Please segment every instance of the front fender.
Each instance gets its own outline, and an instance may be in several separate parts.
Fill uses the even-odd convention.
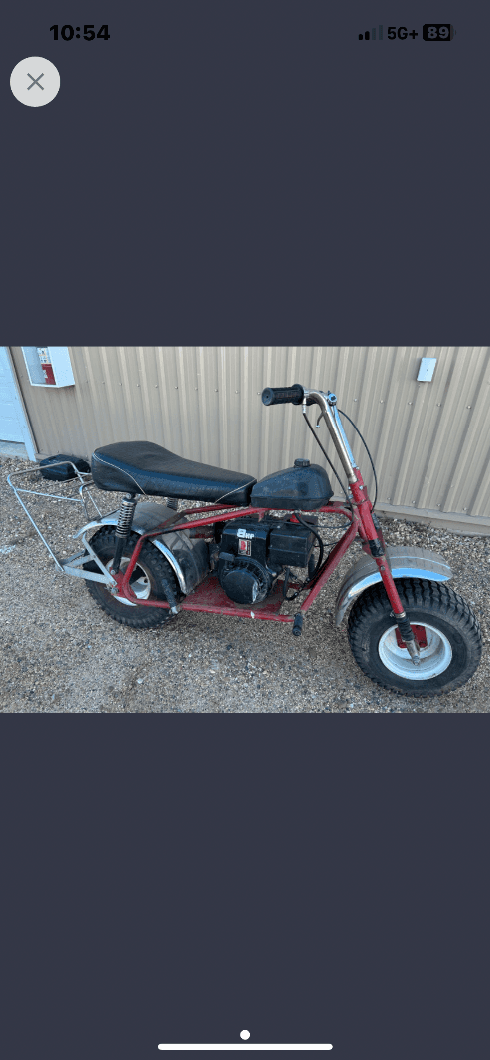
[[[444,557],[437,553],[417,546],[386,546],[386,553],[393,578],[420,578],[437,581],[446,581],[452,579],[452,572]],[[335,627],[340,626],[348,607],[370,586],[382,581],[381,573],[373,558],[363,553],[362,557],[349,569],[338,591],[335,610]]]

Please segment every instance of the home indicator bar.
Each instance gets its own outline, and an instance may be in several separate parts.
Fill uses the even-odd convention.
[[[333,1046],[330,1044],[282,1044],[233,1043],[235,1044],[159,1044],[157,1049],[162,1050],[202,1051],[205,1050],[240,1050],[244,1052],[252,1050],[283,1050],[294,1051],[313,1050],[317,1051],[332,1050]]]

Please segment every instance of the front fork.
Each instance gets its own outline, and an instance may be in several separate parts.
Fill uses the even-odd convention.
[[[404,610],[392,576],[386,552],[386,546],[380,525],[376,515],[372,514],[370,500],[360,470],[356,466],[355,471],[358,480],[349,484],[353,499],[358,509],[360,520],[360,533],[363,540],[363,549],[373,557],[377,565],[397,622],[400,633],[415,666],[420,664],[420,646]]]

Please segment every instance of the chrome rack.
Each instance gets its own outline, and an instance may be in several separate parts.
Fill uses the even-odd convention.
[[[91,472],[80,472],[73,462],[65,459],[48,465],[50,469],[59,465],[71,464],[81,484],[78,489],[79,497],[69,497],[43,492],[14,485],[11,479],[19,476],[36,474],[41,476],[41,467],[37,467],[14,472],[7,477],[7,481],[35,529],[54,561],[58,570],[63,573],[71,573],[105,582],[112,582],[113,580],[107,573],[99,575],[93,573],[88,575],[84,571],[75,569],[81,565],[81,561],[87,559],[87,552],[84,550],[62,561],[58,558],[49,545],[26,505],[19,494],[23,493],[47,498],[53,500],[65,501],[79,504],[83,506],[88,522],[94,517],[89,513],[84,493],[85,489],[98,516],[102,519],[102,514],[90,490],[94,483]],[[83,536],[83,542],[96,559],[95,555]],[[67,482],[74,482],[70,478]],[[103,569],[99,561],[99,566]]]

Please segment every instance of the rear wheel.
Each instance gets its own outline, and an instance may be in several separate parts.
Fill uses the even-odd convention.
[[[417,626],[415,632],[420,645],[420,664],[416,667],[401,639],[384,586],[379,584],[365,591],[352,608],[348,623],[348,637],[354,657],[365,674],[377,683],[390,690],[402,694],[416,697],[445,694],[464,685],[476,670],[481,658],[482,642],[479,622],[463,598],[445,584],[419,579],[396,579],[396,585],[403,607],[412,626]]]
[[[109,587],[100,582],[88,580],[85,583],[90,594],[98,605],[116,621],[136,629],[147,629],[163,624],[175,617],[168,608],[153,608],[146,606],[138,606],[111,592]],[[182,597],[174,572],[165,558],[154,545],[147,541],[143,545],[130,581],[131,588],[137,597],[141,599],[167,600],[162,583],[163,579],[169,583],[177,599]],[[92,538],[90,543],[108,570],[112,565],[117,537],[113,527],[102,527]],[[126,544],[120,566],[121,574],[125,570],[139,538],[139,534],[133,533]],[[100,572],[100,568],[92,561],[83,566],[86,571]]]

